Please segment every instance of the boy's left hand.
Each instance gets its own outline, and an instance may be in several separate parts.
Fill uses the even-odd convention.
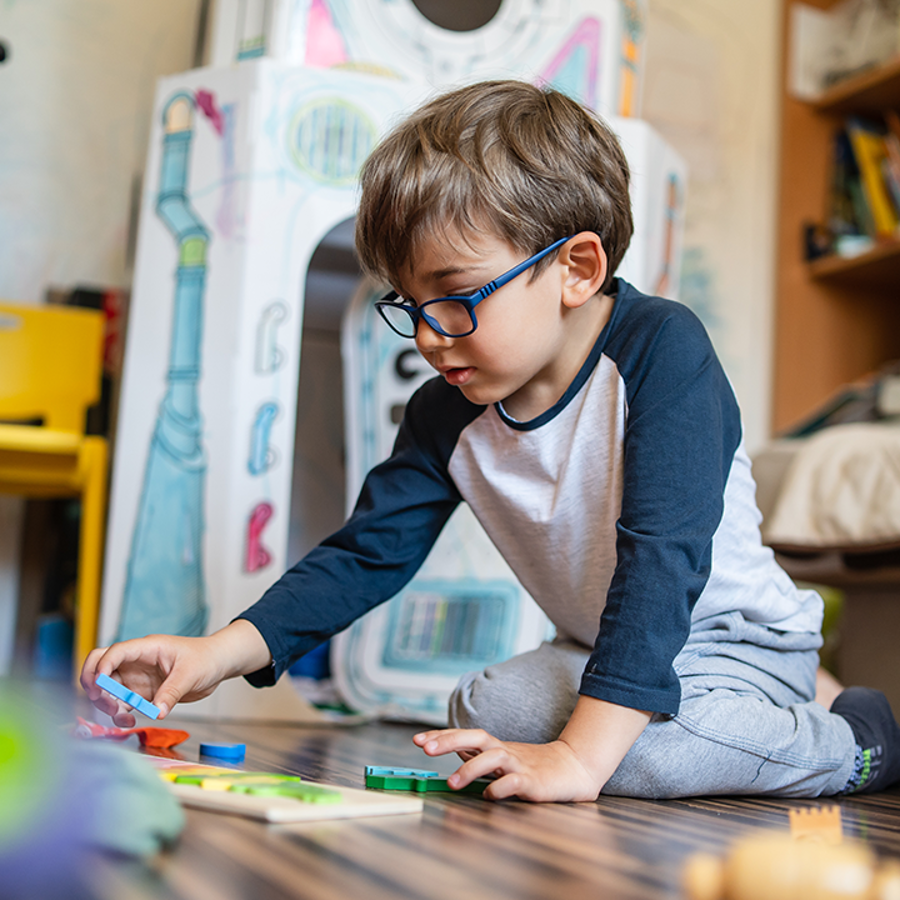
[[[525,800],[543,802],[595,801],[606,783],[651,719],[652,714],[583,695],[578,700],[569,721],[557,740],[544,744],[505,742],[480,729],[453,729],[433,730],[415,735],[413,741],[431,757],[455,752],[466,762],[447,780],[451,788],[460,789],[481,776],[496,775],[497,779],[485,789],[484,796],[495,800],[515,796]]]
[[[497,779],[485,789],[484,796],[494,800],[512,797],[538,802],[595,801],[604,783],[591,773],[570,745],[560,739],[544,745],[500,741],[481,729],[446,729],[424,732],[414,736],[413,741],[431,757],[455,752],[467,761],[447,780],[451,788],[458,789],[481,777],[496,775]]]

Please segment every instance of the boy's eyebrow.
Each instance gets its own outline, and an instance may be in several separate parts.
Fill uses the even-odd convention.
[[[425,279],[431,281],[439,281],[451,276],[462,275],[467,275],[473,272],[482,271],[488,271],[489,267],[487,262],[481,262],[466,266],[450,266],[445,268],[432,271],[425,274]]]
[[[423,277],[425,280],[433,282],[438,281],[451,276],[460,275],[464,275],[481,270],[485,272],[489,272],[489,265],[488,261],[474,263],[468,266],[450,266],[425,273]],[[401,297],[412,297],[411,293],[405,290],[402,284],[399,283],[391,284]]]

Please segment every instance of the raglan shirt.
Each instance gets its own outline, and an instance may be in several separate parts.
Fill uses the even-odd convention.
[[[673,663],[696,623],[730,611],[781,632],[815,632],[821,627],[821,603],[813,592],[798,592],[760,539],[758,510],[735,397],[702,324],[683,304],[644,295],[619,278],[611,316],[574,381],[555,405],[530,422],[515,421],[497,404],[479,407],[439,377],[427,382],[409,401],[391,457],[368,474],[354,512],[345,525],[292,568],[241,616],[257,626],[272,653],[273,665],[246,677],[257,686],[272,684],[292,662],[375,606],[395,595],[416,573],[459,501],[467,502],[524,587],[564,636],[592,648],[579,689],[584,694],[635,709],[675,714],[681,693]]]

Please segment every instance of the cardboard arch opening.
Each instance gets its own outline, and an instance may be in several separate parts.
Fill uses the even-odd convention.
[[[471,32],[483,27],[491,22],[500,10],[504,0],[462,0],[449,4],[442,0],[411,0],[420,13],[433,24],[445,30],[456,32]]]
[[[345,517],[345,443],[343,409],[343,379],[340,340],[341,321],[362,276],[353,243],[354,217],[349,217],[330,229],[313,251],[305,278],[303,315],[288,545],[288,564],[292,565],[342,524]]]

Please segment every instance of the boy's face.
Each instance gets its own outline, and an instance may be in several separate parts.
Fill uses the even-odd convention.
[[[533,281],[531,269],[523,273],[480,302],[475,309],[478,326],[473,334],[452,339],[436,332],[420,318],[415,342],[422,355],[451,385],[457,386],[470,401],[483,406],[503,400],[507,414],[525,422],[552,406],[565,391],[589,351],[599,331],[595,315],[585,316],[583,308],[571,309],[566,288],[573,275],[564,260],[566,244],[557,258]],[[473,293],[529,256],[491,234],[479,234],[453,240],[440,235],[422,244],[398,289],[403,298],[420,304],[439,297]],[[585,325],[596,334],[586,334]]]

